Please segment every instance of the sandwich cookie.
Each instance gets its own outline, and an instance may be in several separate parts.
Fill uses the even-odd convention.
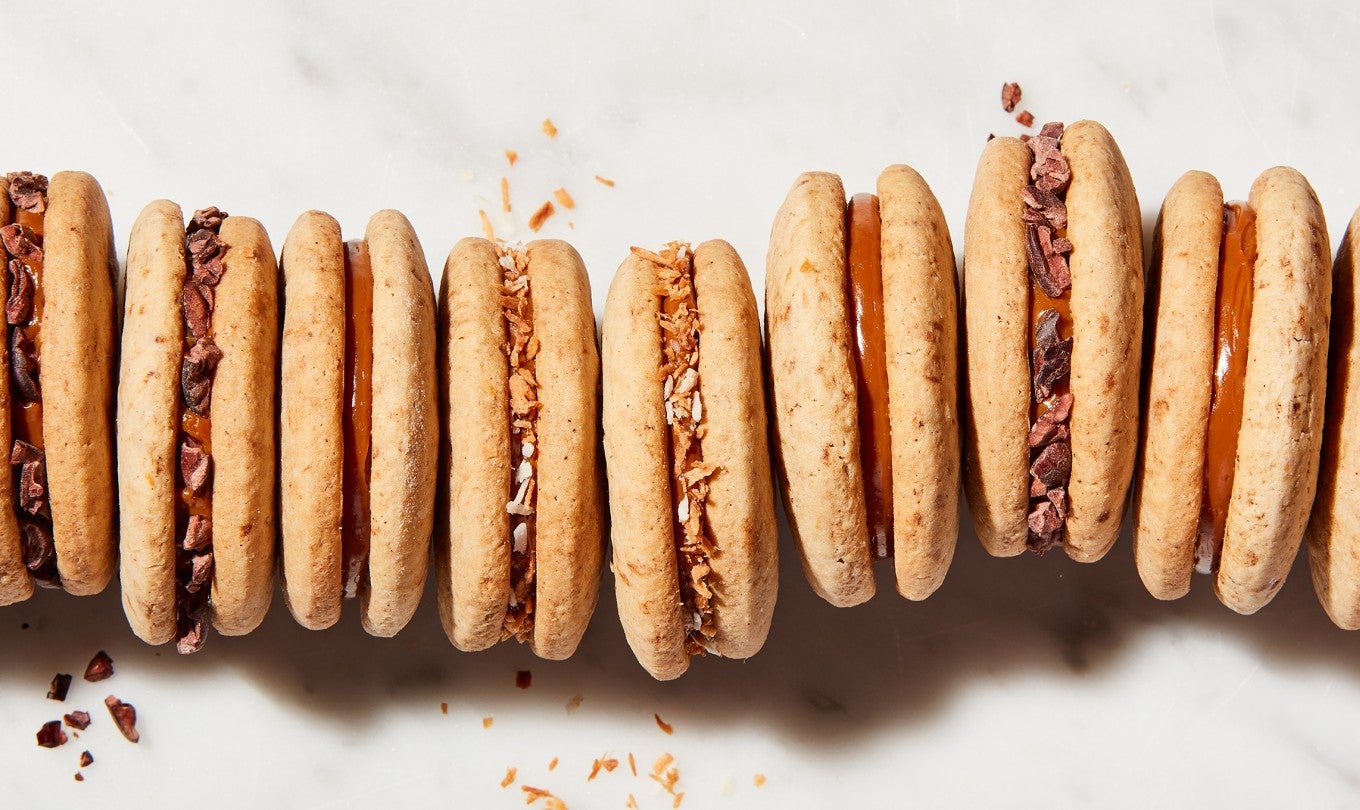
[[[136,635],[152,645],[175,640],[181,655],[201,649],[209,623],[228,636],[248,633],[261,623],[271,601],[275,560],[275,393],[278,359],[278,271],[269,237],[257,221],[208,208],[195,212],[186,227],[180,206],[164,200],[149,203],[135,222],[128,247],[117,424],[119,501],[121,514],[120,573],[124,610]]]
[[[542,658],[565,659],[575,651],[596,606],[604,555],[602,477],[599,461],[599,359],[588,275],[579,255],[567,242],[538,240],[521,249],[476,237],[458,241],[447,259],[439,297],[440,386],[445,432],[441,457],[439,527],[436,532],[435,553],[441,620],[452,643],[462,650],[482,650],[511,637],[527,644]]]
[[[1137,568],[1146,587],[1158,599],[1175,599],[1189,591],[1192,570],[1213,575],[1218,599],[1237,612],[1250,615],[1268,603],[1282,585],[1298,550],[1315,493],[1322,435],[1331,289],[1329,245],[1324,217],[1313,189],[1296,170],[1281,167],[1266,170],[1252,186],[1248,202],[1226,202],[1217,179],[1203,172],[1189,171],[1173,185],[1161,210],[1154,246],[1147,403],[1134,504],[1134,543]]]
[[[781,486],[789,519],[806,574],[816,592],[835,606],[850,606],[866,601],[876,592],[872,563],[893,556],[899,594],[918,601],[937,590],[952,560],[958,532],[959,437],[957,406],[957,344],[956,273],[948,228],[938,202],[921,176],[905,165],[893,165],[879,175],[876,194],[857,194],[848,201],[838,175],[808,172],[797,179],[776,216],[771,235],[766,275],[766,324]]]
[[[628,642],[642,666],[658,680],[673,679],[687,670],[691,656],[710,653],[733,658],[749,658],[761,648],[768,633],[777,593],[777,537],[768,453],[758,317],[751,284],[741,259],[729,244],[714,239],[692,249],[685,243],[672,243],[658,253],[634,247],[610,286],[603,319],[604,437],[612,525],[613,567],[619,614]]]
[[[987,552],[1010,557],[1028,549],[1041,554],[1059,544],[1077,562],[1100,560],[1118,536],[1136,454],[1143,295],[1141,216],[1131,177],[1111,134],[1094,121],[1080,121],[1065,129],[1061,123],[1046,124],[1039,135],[1023,139],[995,138],[987,143],[978,167],[967,216],[964,253],[965,365],[965,488],[975,529]]]
[[[343,599],[357,597],[363,629],[376,636],[392,636],[406,625],[420,601],[426,577],[433,520],[438,438],[433,287],[420,243],[405,216],[388,209],[372,215],[362,240],[343,241],[338,222],[321,211],[302,213],[286,237],[281,262],[285,290],[281,364],[280,471],[282,566],[285,599],[297,622],[310,629],[323,629],[338,621]]]
[[[113,383],[116,360],[116,323],[114,290],[118,273],[107,201],[98,183],[88,174],[64,171],[51,178],[20,171],[0,178],[0,240],[6,289],[4,346],[0,350],[0,443],[11,462],[0,469],[0,553],[0,606],[29,598],[34,582],[82,596],[100,592],[113,576],[116,560],[113,430]]]

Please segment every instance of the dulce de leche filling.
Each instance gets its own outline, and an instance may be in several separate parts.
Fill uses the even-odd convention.
[[[1253,209],[1244,202],[1225,203],[1216,300],[1213,377],[1206,439],[1205,476],[1200,524],[1195,553],[1195,569],[1201,573],[1210,573],[1216,569],[1222,545],[1234,477],[1238,439],[1242,420],[1250,319],[1253,299],[1253,277],[1256,258],[1256,218]]]
[[[344,243],[345,312],[345,349],[342,412],[343,452],[342,489],[342,592],[347,599],[356,597],[361,583],[368,573],[370,542],[370,480],[371,460],[373,327],[373,278],[367,243],[363,240],[352,240]]]
[[[498,244],[498,259],[502,272],[501,306],[506,338],[504,346],[508,363],[511,474],[509,498],[505,508],[510,517],[511,541],[511,567],[510,590],[501,640],[513,637],[522,642],[532,639],[535,599],[536,555],[537,448],[536,421],[539,407],[535,363],[540,343],[535,333],[527,253]]]
[[[881,217],[878,197],[871,194],[856,194],[848,202],[846,220],[847,293],[853,336],[853,356],[855,365],[860,439],[860,459],[865,482],[866,513],[873,560],[891,557],[893,515],[890,423],[881,258]]]
[[[12,439],[10,464],[15,467],[13,493],[25,564],[34,579],[44,587],[61,587],[48,498],[43,437],[40,368],[44,255],[43,240],[48,184],[47,177],[26,172],[7,174],[12,221],[0,223],[0,239],[4,248],[8,295],[5,306],[10,392],[10,419]]]
[[[1045,124],[1039,135],[1026,139],[1032,154],[1030,182],[1022,191],[1027,257],[1030,274],[1030,340],[1031,394],[1029,446],[1031,461],[1029,483],[1028,547],[1038,555],[1063,542],[1068,511],[1067,490],[1071,472],[1072,456],[1068,423],[1074,399],[1069,389],[1073,340],[1073,322],[1070,309],[1071,276],[1067,258],[1074,248],[1066,236],[1067,220],[1065,193],[1072,177],[1070,167],[1059,149],[1064,126],[1057,122]]]
[[[186,655],[200,650],[205,640],[206,618],[213,576],[212,519],[211,400],[214,375],[223,354],[214,342],[212,317],[215,309],[215,289],[224,271],[223,262],[227,247],[217,236],[226,214],[213,207],[196,211],[186,228],[186,275],[180,297],[185,328],[180,373],[180,408],[177,439],[180,489],[175,503],[177,532],[176,567],[177,651]]]
[[[658,315],[661,332],[661,386],[667,427],[672,499],[675,512],[674,530],[687,653],[705,655],[716,632],[713,617],[713,592],[709,581],[712,555],[717,552],[706,517],[709,478],[719,467],[704,460],[702,441],[708,430],[703,423],[704,406],[699,373],[700,346],[700,319],[694,286],[692,251],[687,243],[672,242],[658,254],[635,247],[632,253],[651,262],[655,268],[660,307]]]

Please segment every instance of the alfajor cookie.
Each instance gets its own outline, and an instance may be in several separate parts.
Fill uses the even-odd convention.
[[[297,622],[318,630],[338,621],[343,599],[357,596],[363,628],[372,635],[392,636],[406,625],[419,603],[426,577],[433,520],[438,436],[433,288],[420,243],[405,216],[388,209],[372,215],[362,240],[343,241],[338,223],[321,211],[302,213],[286,237],[281,259],[284,295],[280,403],[280,502],[284,595]]]
[[[100,592],[112,577],[116,563],[113,427],[113,383],[116,361],[116,319],[114,293],[118,272],[108,206],[101,187],[90,175],[79,172],[60,172],[52,178],[21,171],[0,178],[0,230],[7,292],[5,340],[0,352],[0,443],[10,455],[10,464],[0,467],[0,531],[0,606],[30,597],[34,582],[82,596]]]
[[[462,650],[480,650],[512,638],[529,644],[537,656],[564,660],[574,652],[596,607],[604,554],[602,473],[599,464],[599,362],[589,280],[579,254],[567,242],[540,239],[520,248],[471,237],[457,243],[447,259],[439,297],[439,337],[442,420],[446,427],[441,455],[439,527],[436,532],[435,552],[441,620],[452,643]]]
[[[259,222],[209,208],[196,211],[186,225],[179,205],[161,199],[145,207],[134,224],[128,247],[117,420],[119,505],[121,514],[120,573],[124,610],[136,635],[152,645],[175,640],[181,655],[201,649],[209,623],[225,635],[247,634],[261,623],[272,598],[275,564],[275,410],[278,357],[278,271],[269,237]]]
[[[1281,586],[1296,555],[1314,496],[1322,434],[1331,285],[1326,225],[1315,193],[1299,172],[1281,167],[1265,171],[1253,184],[1248,202],[1226,202],[1217,180],[1204,172],[1188,172],[1172,187],[1163,205],[1155,238],[1146,409],[1134,502],[1134,551],[1140,577],[1154,597],[1171,600],[1188,592],[1192,571],[1213,574],[1219,600],[1237,612],[1249,615],[1269,602]]]
[[[797,179],[776,216],[771,233],[766,272],[766,325],[778,466],[786,510],[807,577],[817,593],[836,606],[857,605],[875,594],[873,561],[893,556],[898,592],[907,598],[922,600],[939,588],[952,559],[958,533],[959,435],[957,404],[957,285],[952,244],[941,208],[923,178],[908,166],[894,164],[879,175],[876,194],[857,194],[848,201],[838,175],[808,172]]]
[[[604,444],[609,485],[615,588],[621,622],[632,650],[645,669],[659,680],[679,677],[696,653],[746,659],[761,649],[769,630],[777,592],[777,539],[767,441],[758,316],[749,277],[737,253],[725,242],[714,240],[692,249],[676,242],[657,252],[634,248],[615,275],[608,294],[602,330]]]
[[[1067,128],[1053,122],[1028,139],[996,138],[988,142],[980,159],[967,215],[963,269],[965,393],[964,484],[975,529],[987,552],[997,556],[1017,555],[1027,549],[1040,553],[1061,544],[1071,558],[1085,563],[1102,558],[1118,536],[1136,455],[1143,295],[1142,220],[1130,173],[1112,136],[1096,122],[1080,121]]]

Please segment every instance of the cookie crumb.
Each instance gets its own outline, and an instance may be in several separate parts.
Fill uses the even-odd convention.
[[[1033,114],[1030,111],[1026,110],[1018,114],[1015,119],[1019,123],[1023,126],[1028,128],[1033,126],[1034,120]]]
[[[482,720],[482,725],[483,729],[490,729],[493,724],[493,717],[489,716],[485,716]]]
[[[536,232],[540,229],[546,220],[553,215],[555,209],[551,201],[545,201],[533,214],[530,218],[529,223],[529,227]]]
[[[526,690],[530,688],[532,684],[532,672],[528,670],[521,670],[516,673],[515,686],[522,690]]]
[[[545,118],[542,124],[542,132],[550,138],[555,138],[559,131],[550,118]]]
[[[616,184],[614,180],[599,175],[595,175],[594,179],[600,183],[608,187],[613,188]]]
[[[499,784],[503,788],[510,786],[515,780],[517,772],[517,768],[513,767],[508,767],[504,777]]]
[[[574,209],[575,205],[574,200],[564,187],[560,187],[553,192],[554,197],[561,206],[567,209]]]
[[[1020,85],[1014,82],[1010,82],[1003,85],[1001,93],[1001,98],[1003,109],[1007,112],[1013,112],[1015,108],[1021,99],[1022,93]]]
[[[518,159],[518,154],[515,150],[509,149],[505,149],[505,156],[508,162],[509,166],[513,167]]]
[[[673,727],[662,719],[658,714],[654,714],[654,718],[657,725],[666,735],[673,735],[674,731]]]

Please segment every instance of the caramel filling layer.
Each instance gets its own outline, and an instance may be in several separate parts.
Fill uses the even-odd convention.
[[[539,406],[537,394],[536,365],[539,343],[534,331],[534,320],[527,254],[502,245],[497,248],[502,272],[501,309],[505,330],[505,349],[508,365],[510,437],[510,490],[506,508],[510,520],[511,538],[511,564],[510,591],[501,640],[513,637],[524,643],[532,638],[535,601],[537,472],[538,442],[536,423]]]
[[[342,424],[344,447],[342,482],[342,562],[343,594],[347,599],[357,596],[360,584],[368,573],[370,542],[370,492],[372,405],[373,317],[373,278],[368,249],[365,240],[351,240],[344,244],[345,304],[345,358]]]
[[[704,405],[699,374],[700,344],[700,319],[694,287],[692,253],[687,243],[670,243],[660,254],[634,247],[633,253],[650,261],[656,268],[662,348],[661,387],[667,424],[672,500],[675,511],[674,530],[687,653],[705,655],[716,632],[713,617],[710,558],[717,551],[706,518],[709,477],[717,471],[717,466],[703,460],[702,440],[707,431],[703,423]]]
[[[216,287],[224,271],[223,262],[227,248],[217,235],[226,214],[213,207],[196,211],[186,228],[185,245],[186,276],[180,293],[184,328],[180,375],[180,390],[177,444],[179,459],[179,489],[175,503],[177,536],[176,569],[177,651],[184,655],[200,650],[205,640],[207,614],[215,565],[212,538],[212,442],[211,401],[214,376],[222,355],[214,340],[213,319]]]
[[[1245,203],[1234,202],[1224,205],[1224,224],[1220,255],[1215,317],[1214,365],[1206,440],[1205,474],[1200,526],[1195,555],[1195,569],[1203,574],[1216,570],[1223,539],[1234,477],[1238,440],[1242,419],[1249,332],[1254,289],[1253,279],[1256,256],[1256,218],[1253,209]]]
[[[26,172],[8,174],[12,221],[0,224],[0,238],[4,246],[8,294],[5,307],[10,393],[12,492],[26,567],[40,586],[61,587],[48,498],[42,418],[40,367],[43,310],[44,222],[47,203],[47,177]]]
[[[1067,220],[1065,193],[1072,177],[1069,166],[1059,147],[1064,129],[1062,123],[1048,123],[1036,137],[1027,139],[1032,155],[1029,184],[1021,191],[1029,276],[1029,343],[1031,382],[1030,431],[1027,442],[1030,450],[1028,535],[1027,546],[1039,555],[1064,542],[1068,509],[1067,491],[1072,463],[1069,423],[1073,400],[1069,387],[1073,343],[1073,321],[1070,309],[1071,278],[1068,257],[1074,248],[1066,236]]]
[[[881,259],[881,217],[878,197],[871,194],[856,194],[848,203],[846,220],[847,294],[852,328],[860,437],[860,459],[865,482],[865,502],[872,558],[881,559],[891,556],[893,516],[890,419]]]

